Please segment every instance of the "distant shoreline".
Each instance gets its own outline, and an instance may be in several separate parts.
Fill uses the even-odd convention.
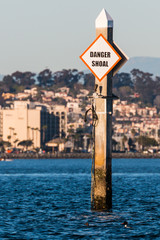
[[[89,159],[93,158],[93,155],[90,153],[65,153],[47,154],[49,153],[44,154],[40,154],[34,153],[36,154],[22,153],[18,154],[10,153],[11,154],[2,153],[1,156],[2,159]],[[112,158],[120,158],[118,159],[125,158],[129,158],[133,159],[135,158],[139,159],[146,158],[155,158],[160,159],[160,154],[152,153],[154,154],[134,153],[112,153]]]

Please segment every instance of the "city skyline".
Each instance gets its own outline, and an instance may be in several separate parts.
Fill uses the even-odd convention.
[[[86,68],[79,58],[83,52],[92,42],[95,38],[95,20],[104,7],[114,20],[114,40],[129,57],[140,56],[160,57],[159,51],[157,50],[160,39],[160,33],[158,30],[158,26],[160,19],[158,12],[160,6],[160,2],[156,0],[152,3],[143,0],[139,1],[129,2],[126,0],[121,1],[115,0],[111,2],[103,0],[97,2],[89,0],[87,2],[83,0],[79,2],[71,0],[66,2],[62,1],[42,0],[26,1],[15,0],[13,3],[8,0],[0,0],[1,12],[0,19],[1,39],[0,50],[1,54],[0,61],[0,74],[10,74],[16,71],[29,71],[38,72],[46,68],[50,68],[53,72],[64,69],[75,68],[79,70],[85,70]]]

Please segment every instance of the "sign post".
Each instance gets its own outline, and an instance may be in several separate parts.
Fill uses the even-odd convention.
[[[91,199],[91,203],[92,209],[99,210],[107,210],[112,208],[112,111],[113,100],[112,87],[112,80],[113,74],[117,72],[122,65],[127,61],[127,57],[119,48],[113,41],[113,20],[104,8],[97,18],[95,23],[96,25],[96,39],[86,50],[80,57],[81,59],[87,66],[92,72],[95,76],[95,84],[94,105],[94,109],[97,116],[97,120],[95,126],[95,133],[94,160],[94,173],[92,179]]]

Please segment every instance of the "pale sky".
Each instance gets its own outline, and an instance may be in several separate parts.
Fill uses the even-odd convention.
[[[39,72],[47,67],[54,71],[65,69],[71,69],[75,68],[79,70],[83,70],[87,69],[83,62],[78,58],[84,51],[95,39],[95,20],[104,7],[114,20],[114,40],[119,46],[129,57],[138,56],[143,56],[160,57],[160,0],[81,0],[0,0],[0,74],[10,74],[16,71],[26,71]]]

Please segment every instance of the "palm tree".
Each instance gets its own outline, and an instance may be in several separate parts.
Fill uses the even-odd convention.
[[[10,133],[10,137],[11,135],[11,133],[12,127],[9,127]]]
[[[33,145],[33,141],[30,140],[26,140],[26,148],[29,149],[27,148]]]
[[[15,130],[14,129],[13,127],[9,127],[10,133],[10,140],[11,142],[12,134],[14,132],[11,132]]]
[[[10,147],[11,145],[11,143],[7,141],[3,141],[2,140],[4,149],[6,147]]]
[[[33,141],[31,140],[24,140],[20,142],[19,141],[18,146],[21,146],[26,147],[27,150],[28,148],[29,147],[33,145]]]
[[[15,136],[16,138],[17,133],[14,132],[13,134],[14,138],[14,142],[15,140]]]
[[[32,131],[32,136],[33,146],[34,148],[34,132],[35,128],[32,127],[31,129]]]
[[[35,128],[34,130],[36,131],[36,148],[37,146],[38,133],[40,131],[39,128]]]
[[[8,135],[7,138],[10,143],[11,137],[11,135]]]
[[[32,128],[29,126],[27,126],[27,139],[30,139],[30,134],[29,133],[31,132],[28,130]]]
[[[14,147],[16,147],[16,143],[20,140],[19,139],[15,139],[14,142]]]

